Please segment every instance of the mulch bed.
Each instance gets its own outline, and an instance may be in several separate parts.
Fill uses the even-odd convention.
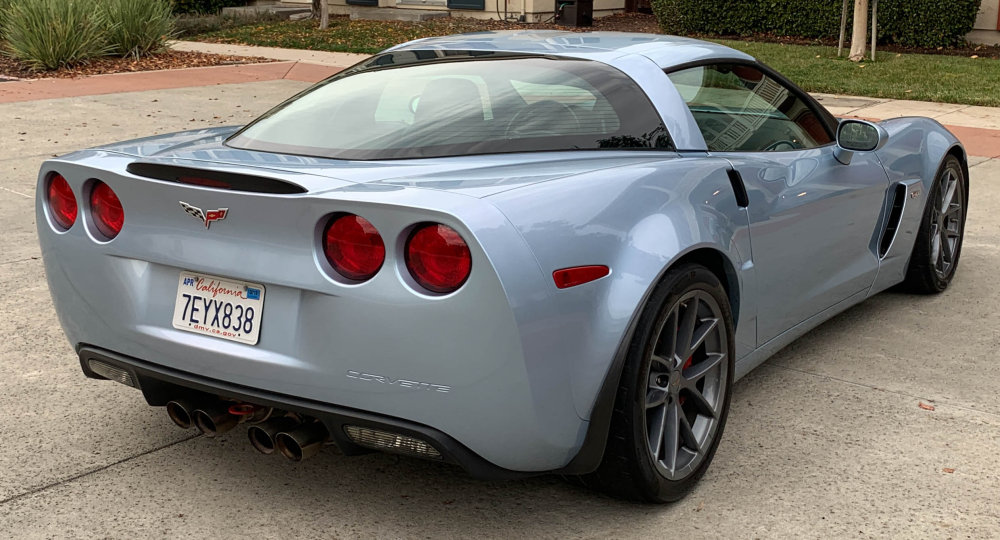
[[[103,74],[147,71],[238,64],[269,62],[274,61],[266,58],[219,55],[195,52],[168,51],[136,60],[131,58],[105,57],[94,59],[85,63],[52,71],[34,71],[12,58],[0,54],[0,82],[7,79],[72,78]]]

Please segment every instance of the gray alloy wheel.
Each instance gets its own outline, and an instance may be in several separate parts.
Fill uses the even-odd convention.
[[[968,186],[964,168],[956,157],[948,155],[943,162],[934,183],[929,191],[924,213],[911,256],[903,288],[912,292],[928,294],[940,293],[947,288],[956,272],[961,250],[967,212]]]
[[[660,474],[670,480],[679,480],[691,474],[703,461],[719,427],[720,412],[728,381],[728,342],[719,303],[705,291],[693,290],[681,297],[670,309],[659,330],[645,378],[648,382],[644,414],[648,450]]]
[[[630,341],[618,385],[604,457],[597,470],[580,478],[583,483],[623,498],[658,503],[678,501],[691,491],[707,470],[718,447],[728,414],[734,374],[735,328],[728,294],[716,274],[701,264],[684,263],[666,272],[643,307]]]
[[[953,267],[957,262],[958,248],[961,240],[964,223],[965,193],[960,179],[961,171],[957,172],[951,168],[946,168],[940,179],[941,188],[935,200],[928,202],[932,205],[931,222],[931,259],[935,272],[940,279],[945,279],[950,276]]]

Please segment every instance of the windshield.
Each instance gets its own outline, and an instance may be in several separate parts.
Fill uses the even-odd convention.
[[[438,54],[429,50],[385,54],[330,79],[280,105],[232,137],[226,144],[237,148],[353,160],[399,159],[532,151],[621,148],[673,148],[663,123],[646,96],[631,79],[610,66],[593,61],[556,59],[533,56],[492,56],[480,54],[459,59],[417,61],[413,58],[392,60],[405,54]]]

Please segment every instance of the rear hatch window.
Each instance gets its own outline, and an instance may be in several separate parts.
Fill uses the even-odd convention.
[[[451,56],[395,63],[392,57],[413,52],[382,55],[330,79],[283,103],[232,137],[227,144],[236,148],[352,160],[378,160],[534,151],[591,150],[614,148],[673,149],[672,143],[653,105],[634,81],[616,69],[599,62],[534,56],[499,56],[481,55],[459,58]]]

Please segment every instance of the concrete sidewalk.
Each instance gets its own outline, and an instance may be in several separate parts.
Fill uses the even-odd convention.
[[[251,57],[253,56],[285,61],[303,62],[343,68],[348,67],[369,58],[370,55],[361,54],[281,48],[238,45],[189,41],[172,41],[169,45],[173,50],[199,52],[213,54]]]

